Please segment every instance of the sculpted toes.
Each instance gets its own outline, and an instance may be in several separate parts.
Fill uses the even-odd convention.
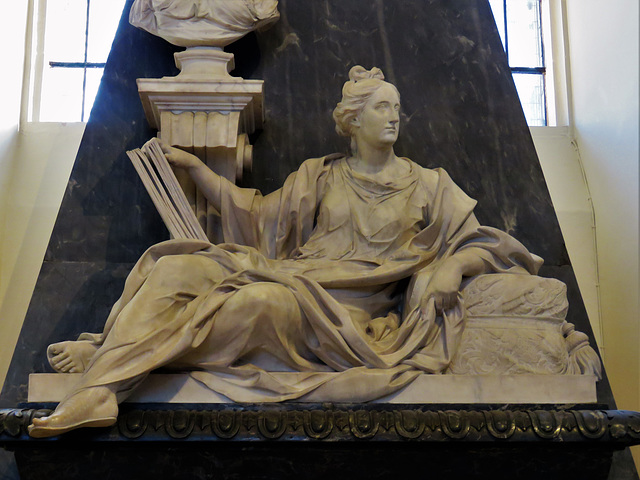
[[[60,370],[67,371],[72,367],[73,367],[73,363],[71,359],[66,359],[56,364],[56,367],[60,369]]]
[[[48,347],[48,353],[56,355],[57,354],[63,353],[65,350],[64,346],[64,342],[60,343],[57,343],[53,344]]]
[[[63,357],[61,356],[62,357],[57,357],[57,364],[63,366],[61,365],[65,365],[71,362],[72,360],[72,358],[68,356]]]
[[[55,360],[57,360],[59,362],[70,358],[70,355],[68,351],[62,351],[60,354],[56,355]]]
[[[49,417],[47,416],[43,417],[37,418],[33,418],[32,423],[37,426],[46,425],[48,422]]]

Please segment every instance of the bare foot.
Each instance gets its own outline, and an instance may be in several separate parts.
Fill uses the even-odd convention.
[[[99,347],[90,341],[82,340],[80,341],[67,341],[53,344],[48,347],[47,352],[47,357],[50,364],[55,371],[62,373],[81,373],[85,371],[88,364],[98,348]]]
[[[105,427],[113,425],[117,421],[118,408],[116,396],[106,385],[82,390],[61,402],[51,416],[34,418],[32,423],[28,428],[29,436],[36,438],[42,438],[60,435],[74,429],[82,427]]]

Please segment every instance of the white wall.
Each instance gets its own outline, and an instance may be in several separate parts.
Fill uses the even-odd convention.
[[[594,216],[589,191],[581,163],[570,128],[566,127],[531,127],[531,133],[563,235],[594,334],[603,356],[605,352],[602,348],[603,340],[598,297],[598,271],[596,247],[594,232]]]
[[[639,123],[639,77],[638,72],[639,0],[566,0],[572,102],[570,107],[576,140],[585,169],[595,208],[598,259],[600,278],[603,339],[606,352],[606,366],[619,409],[640,410],[640,350],[638,233]]]
[[[9,192],[13,170],[17,161],[15,153],[20,115],[20,100],[22,88],[23,69],[27,16],[27,2],[17,1],[3,5],[3,12],[0,18],[0,44],[4,45],[3,54],[2,88],[0,90],[0,155],[0,306],[8,285],[14,257],[7,247],[7,233],[11,230],[7,223]],[[14,319],[6,319],[0,315],[0,379],[4,380],[5,362],[5,357],[9,357],[13,350],[15,341],[11,338],[4,337],[4,325],[16,323]]]
[[[2,87],[0,91],[0,140],[0,225],[4,224],[7,212],[7,196],[9,181],[14,164],[14,151],[20,118],[20,101],[22,85],[27,13],[27,2],[9,2],[3,9],[3,14],[0,20],[0,44],[8,46],[3,51],[3,64],[9,68],[3,68],[2,79]],[[4,230],[0,228],[0,301],[8,283],[5,267],[7,260],[4,250],[5,241]]]
[[[84,129],[84,124],[40,124],[28,125],[19,132],[15,139],[13,153],[14,163],[6,190],[5,206],[6,214],[0,230],[3,234],[4,242],[2,251],[3,263],[3,275],[6,279],[0,300],[0,383],[3,384],[37,278],[48,242]]]

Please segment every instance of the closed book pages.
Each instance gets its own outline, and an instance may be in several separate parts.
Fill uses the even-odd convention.
[[[129,151],[127,153],[165,224],[173,238],[194,239],[209,241],[180,186],[178,181],[165,156],[157,139],[153,138],[146,143],[142,148]]]

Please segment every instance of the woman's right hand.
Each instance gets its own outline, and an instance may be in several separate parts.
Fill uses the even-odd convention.
[[[178,148],[169,145],[162,141],[159,141],[161,147],[167,159],[172,166],[184,169],[189,169],[203,165],[202,161],[196,156]]]
[[[186,169],[188,174],[205,197],[213,206],[216,210],[221,211],[221,183],[220,176],[207,166],[196,156],[178,148],[171,146],[164,142],[160,141],[160,145],[169,163],[174,167]]]

